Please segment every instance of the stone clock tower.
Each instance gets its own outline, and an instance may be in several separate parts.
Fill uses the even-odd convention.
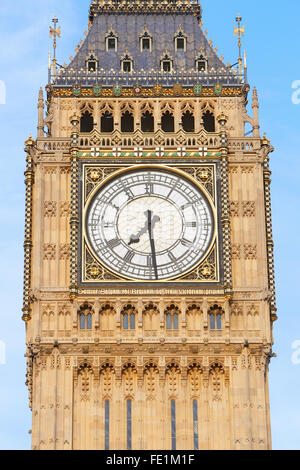
[[[271,449],[268,387],[268,367],[272,351],[272,324],[276,317],[270,196],[269,154],[273,149],[268,139],[260,134],[257,91],[253,89],[251,118],[247,110],[249,86],[246,66],[239,57],[238,69],[225,64],[202,29],[202,11],[198,2],[186,0],[93,0],[90,5],[89,28],[68,65],[58,66],[55,55],[49,73],[45,114],[43,91],[39,94],[37,139],[26,140],[26,216],[23,320],[27,323],[27,381],[33,418],[32,449],[166,449]],[[55,17],[50,33],[54,40],[54,53],[60,31]],[[251,136],[244,133],[247,122],[252,126]],[[237,17],[239,36],[243,30]]]

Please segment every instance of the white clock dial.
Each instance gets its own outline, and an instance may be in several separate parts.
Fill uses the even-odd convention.
[[[164,280],[180,276],[199,263],[210,247],[214,236],[215,226],[213,211],[207,198],[197,185],[179,173],[169,170],[154,167],[128,170],[121,173],[99,189],[92,199],[87,210],[86,223],[86,231],[91,248],[102,263],[115,272],[127,278],[142,280]]]

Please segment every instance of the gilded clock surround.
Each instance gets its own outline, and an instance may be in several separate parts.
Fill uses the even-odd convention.
[[[122,282],[132,281],[138,283],[152,282],[141,280],[127,279],[112,272],[103,265],[101,263],[93,253],[87,237],[85,225],[86,214],[89,204],[93,197],[99,190],[105,184],[112,179],[129,171],[145,169],[161,169],[178,175],[189,180],[201,190],[210,202],[214,220],[214,233],[210,244],[200,262],[188,272],[169,279],[154,282],[160,282],[167,283],[171,281],[176,282],[191,282],[192,279],[199,282],[210,283],[216,283],[220,282],[222,272],[219,261],[219,253],[220,239],[223,235],[219,233],[217,218],[217,192],[216,171],[218,165],[214,164],[206,165],[198,165],[196,170],[191,166],[181,167],[177,165],[171,167],[159,165],[139,165],[114,167],[112,171],[110,166],[97,165],[83,162],[80,174],[82,174],[82,186],[79,199],[83,214],[80,220],[81,231],[79,235],[79,248],[78,257],[81,262],[81,273],[78,269],[78,278],[79,286],[82,287],[87,283],[91,283],[96,284],[103,281]],[[96,180],[96,173],[98,176]]]
[[[58,72],[55,57],[49,75],[45,117],[43,90],[39,93],[37,139],[26,139],[26,192],[23,317],[26,325],[27,384],[32,415],[32,448],[38,450],[105,449],[108,442],[110,449],[128,449],[126,402],[132,400],[132,449],[172,449],[171,401],[176,403],[177,449],[210,449],[263,450],[271,448],[270,410],[268,391],[268,374],[273,342],[273,323],[277,318],[276,308],[270,186],[270,153],[274,150],[269,140],[260,134],[258,92],[253,88],[251,117],[247,109],[249,87],[246,66],[242,75],[242,59],[237,73],[226,67],[202,29],[202,11],[198,3],[184,1],[147,3],[135,0],[108,3],[104,0],[95,0],[91,3],[89,31],[78,47],[70,65]],[[82,205],[98,184],[115,173],[137,165],[161,165],[182,171],[197,182],[212,198],[218,221],[217,242],[199,266],[182,278],[166,282],[139,282],[127,281],[103,268],[82,243]],[[138,15],[147,15],[148,28],[153,40],[170,14],[178,23],[171,35],[169,49],[180,24],[188,39],[193,38],[197,47],[191,61],[200,54],[207,54],[208,70],[204,73],[189,69],[194,63],[187,64],[185,69],[177,68],[172,75],[135,68],[131,75],[103,68],[94,74],[85,72],[85,63],[90,54],[90,39],[108,31],[103,22],[109,13],[113,14],[120,47],[125,38],[121,28]],[[111,109],[118,125],[123,109],[132,109],[135,121],[134,133],[123,133],[117,125],[111,134],[101,134],[99,126],[101,112]],[[142,113],[148,109],[153,111],[155,126],[154,133],[143,133],[139,125]],[[159,124],[165,109],[172,110],[175,124],[174,133],[164,134]],[[80,118],[87,109],[92,113],[95,126],[91,132],[80,132]],[[195,117],[194,133],[184,132],[181,116],[188,109]],[[209,133],[203,126],[203,116],[208,109],[215,116],[215,131]],[[132,28],[127,36],[134,60],[134,45],[141,32]],[[110,403],[110,435],[104,425],[106,401]],[[125,315],[135,316],[135,329],[124,329]],[[82,316],[92,319],[91,329],[81,329]],[[178,318],[178,328],[168,329],[168,318]],[[253,134],[246,137],[244,127],[246,121],[252,125]],[[53,32],[54,41],[60,34],[55,18]],[[193,415],[193,402],[197,403],[198,416]],[[106,60],[99,49],[96,60]],[[213,321],[221,321],[221,329],[214,327]],[[89,168],[82,180],[83,167]],[[172,53],[176,66],[177,56]]]

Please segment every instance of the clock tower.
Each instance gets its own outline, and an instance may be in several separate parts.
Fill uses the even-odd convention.
[[[258,93],[253,87],[251,116],[248,110],[247,68],[240,55],[237,69],[224,62],[202,28],[202,9],[197,1],[93,0],[89,12],[89,27],[69,63],[59,67],[56,60],[56,39],[61,35],[55,17],[50,32],[54,42],[53,59],[49,66],[46,109],[42,88],[39,93],[37,138],[26,140],[26,201],[24,294],[23,319],[26,323],[27,347],[27,382],[32,413],[32,449],[156,450],[253,449],[271,449],[268,385],[268,367],[272,352],[272,324],[276,317],[270,191],[269,155],[273,150],[269,140],[260,134]],[[237,18],[237,33],[241,50],[241,18]],[[245,133],[247,122],[253,131]]]

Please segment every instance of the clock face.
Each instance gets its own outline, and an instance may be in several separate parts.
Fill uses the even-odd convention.
[[[124,171],[100,188],[93,197],[86,212],[86,232],[90,246],[98,259],[111,270],[127,278],[139,280],[158,281],[177,277],[188,271],[198,264],[211,246],[215,230],[215,222],[211,204],[200,188],[180,173],[165,169],[151,167]]]

